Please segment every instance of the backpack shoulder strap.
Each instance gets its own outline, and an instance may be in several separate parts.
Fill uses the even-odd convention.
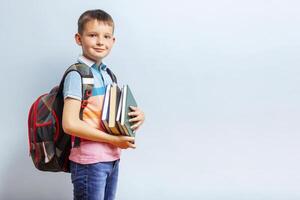
[[[82,86],[82,105],[81,107],[82,109],[86,107],[87,103],[87,99],[91,96],[92,92],[92,89],[94,85],[94,78],[90,67],[84,64],[80,63],[76,63],[68,68],[65,73],[66,74],[67,74],[72,71],[76,71],[80,74],[81,78]],[[82,117],[81,115],[80,117]],[[81,114],[82,116],[82,113]]]
[[[61,94],[62,96],[63,87],[65,78],[69,72],[75,71],[79,73],[81,77],[82,89],[82,96],[81,107],[79,115],[80,119],[84,118],[83,117],[83,109],[87,106],[88,102],[88,98],[92,95],[92,91],[94,84],[94,78],[90,67],[84,64],[80,63],[76,63],[72,65],[65,71],[65,72],[61,81],[59,91]],[[74,146],[72,147],[78,147],[80,144],[80,138],[76,137],[75,136]]]
[[[107,67],[106,70],[110,77],[114,84],[115,82],[117,85],[117,79],[114,73]]]
[[[94,80],[93,75],[91,69],[87,65],[80,63],[76,63],[72,65],[65,71],[65,72],[59,86],[59,92],[62,93],[64,84],[64,81],[68,73],[75,71],[79,73],[82,79],[82,94],[83,100],[86,93],[85,90],[91,90],[94,84]]]

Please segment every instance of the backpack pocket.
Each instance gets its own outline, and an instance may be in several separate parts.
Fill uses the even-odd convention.
[[[47,95],[43,95],[37,99],[30,110],[29,119],[28,126],[29,124],[29,134],[30,150],[30,154],[33,160],[36,167],[41,170],[48,168],[52,166],[54,168],[58,166],[58,162],[55,154],[56,149],[55,142],[58,136],[59,130],[58,120],[55,112],[49,108],[49,103],[53,98],[47,98]]]

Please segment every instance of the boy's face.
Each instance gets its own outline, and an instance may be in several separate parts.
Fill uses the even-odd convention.
[[[107,56],[112,48],[115,41],[115,39],[113,35],[113,27],[100,21],[95,20],[91,20],[86,23],[83,30],[82,34],[77,33],[75,36],[76,43],[81,46],[82,46],[83,55],[97,63],[101,62],[103,58]]]

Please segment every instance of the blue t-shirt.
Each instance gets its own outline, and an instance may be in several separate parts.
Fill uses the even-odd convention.
[[[67,97],[79,100],[81,101],[82,99],[82,88],[81,77],[79,73],[75,71],[71,71],[66,77],[64,83],[63,94],[64,98],[68,98]],[[102,63],[99,67],[95,65],[94,64],[91,68],[94,78],[94,83],[93,92],[92,90],[93,95],[101,95],[105,93],[105,86],[108,84],[112,83],[112,81],[110,77],[106,71],[106,66]]]

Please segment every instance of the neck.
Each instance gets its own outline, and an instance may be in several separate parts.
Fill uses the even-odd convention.
[[[102,63],[102,59],[96,60],[93,59],[84,54],[83,55],[83,56],[91,61],[95,62],[96,65],[100,65]]]
[[[102,60],[100,60],[96,62],[96,65],[99,66],[102,62]]]

